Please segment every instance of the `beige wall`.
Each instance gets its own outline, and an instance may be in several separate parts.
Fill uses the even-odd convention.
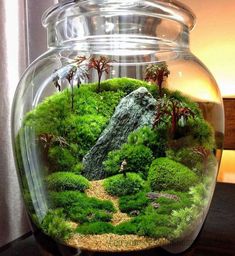
[[[235,97],[235,0],[207,0],[201,1],[193,0],[181,0],[181,2],[185,3],[193,10],[197,17],[197,21],[196,26],[191,33],[191,49],[194,54],[197,55],[213,74],[216,79],[219,86],[224,97]],[[218,179],[219,181],[235,183],[235,151],[224,151]]]
[[[191,34],[191,49],[204,63],[208,67],[215,77],[223,95],[224,96],[235,96],[235,0],[205,0],[201,1],[195,0],[181,0],[181,2],[185,3],[193,10],[197,17],[197,24]]]

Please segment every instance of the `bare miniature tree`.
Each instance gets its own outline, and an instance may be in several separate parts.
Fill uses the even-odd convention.
[[[65,79],[67,80],[70,86],[71,90],[71,106],[72,112],[74,109],[74,84],[77,84],[78,89],[79,88],[81,84],[82,80],[86,79],[84,78],[89,78],[88,71],[88,65],[85,61],[88,59],[84,56],[77,56],[74,60],[67,65],[55,71],[52,79],[54,86],[59,90],[57,91],[61,91],[61,84],[59,83]]]
[[[66,138],[64,138],[60,136],[56,136],[52,134],[44,133],[39,135],[39,140],[42,144],[42,145],[46,152],[48,152],[49,148],[54,144],[59,144],[59,146],[64,147],[69,146],[69,145],[65,139]]]
[[[163,94],[162,90],[164,78],[169,76],[170,72],[168,69],[168,66],[164,63],[160,64],[152,64],[148,65],[145,71],[145,80],[150,82],[154,82],[159,88],[159,96],[162,97],[163,97]]]
[[[101,79],[104,72],[107,74],[109,73],[111,67],[110,63],[113,61],[107,57],[103,56],[97,57],[99,58],[92,57],[89,62],[89,69],[95,69],[97,71],[98,77],[98,92],[102,91],[101,90]]]

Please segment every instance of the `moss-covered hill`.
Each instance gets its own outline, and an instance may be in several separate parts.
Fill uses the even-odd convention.
[[[205,203],[209,183],[203,184],[209,173],[209,163],[213,164],[210,168],[214,172],[214,132],[210,125],[205,121],[198,106],[189,99],[178,92],[170,92],[164,89],[164,97],[159,97],[157,86],[139,80],[124,78],[115,78],[101,83],[101,88],[97,92],[97,84],[86,84],[74,89],[74,104],[71,110],[71,91],[68,89],[48,97],[26,116],[23,128],[29,126],[34,129],[40,150],[45,159],[46,171],[45,181],[50,194],[51,208],[44,219],[39,225],[48,234],[58,239],[68,239],[72,233],[76,232],[86,234],[102,234],[111,233],[121,235],[135,235],[152,237],[157,239],[163,237],[171,239],[178,237],[187,230],[200,214],[201,209]],[[156,102],[156,115],[153,124],[144,126],[130,132],[125,142],[118,148],[107,153],[103,166],[105,173],[105,178],[102,182],[102,187],[110,197],[115,197],[119,213],[128,215],[128,221],[115,226],[111,223],[117,209],[112,201],[88,196],[87,191],[94,181],[88,181],[84,176],[83,158],[94,145],[108,124],[114,113],[115,109],[123,98],[140,87],[146,87]],[[70,221],[78,223],[76,231],[69,226]]]

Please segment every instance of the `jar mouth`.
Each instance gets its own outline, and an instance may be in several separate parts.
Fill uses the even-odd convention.
[[[145,15],[172,20],[180,23],[188,27],[189,31],[194,28],[196,21],[196,17],[192,10],[186,5],[176,0],[129,0],[128,2],[125,0],[62,0],[60,3],[53,6],[46,11],[43,15],[42,19],[42,23],[44,27],[48,27],[49,24],[58,22],[71,16],[86,15],[90,15],[100,13],[107,13],[109,16],[113,13],[123,13],[125,12],[130,13],[130,11],[134,13],[145,13]]]

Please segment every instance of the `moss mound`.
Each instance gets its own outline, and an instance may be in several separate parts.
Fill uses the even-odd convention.
[[[84,177],[80,175],[77,175],[73,173],[67,172],[57,172],[50,175],[46,178],[48,189],[56,191],[73,190],[83,191],[89,187],[89,181]]]
[[[149,172],[148,181],[152,190],[154,191],[158,191],[170,189],[178,191],[188,191],[190,186],[197,184],[199,180],[198,176],[185,166],[172,160],[168,158],[161,158],[154,160],[150,168]]]
[[[105,178],[104,184],[105,190],[111,195],[117,196],[121,196],[130,194],[134,194],[138,192],[142,189],[143,189],[145,183],[143,179],[137,174],[133,173],[127,173],[126,176],[122,174],[119,174],[115,176],[110,177],[106,179]]]

